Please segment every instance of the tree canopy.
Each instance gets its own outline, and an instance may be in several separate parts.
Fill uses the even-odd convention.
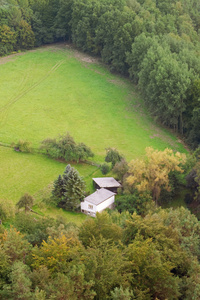
[[[178,153],[177,151],[174,155],[173,150],[167,148],[163,151],[154,150],[153,148],[149,147],[146,150],[146,159],[143,160],[141,159],[132,160],[129,165],[129,171],[128,169],[129,176],[127,177],[127,181],[129,185],[133,185],[139,192],[144,192],[148,191],[152,194],[153,200],[158,201],[161,192],[161,188],[165,188],[168,192],[170,190],[169,173],[174,171],[183,172],[182,165],[186,162],[186,158],[185,154]]]

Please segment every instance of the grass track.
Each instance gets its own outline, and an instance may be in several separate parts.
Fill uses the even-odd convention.
[[[166,147],[172,147],[175,151],[186,152],[182,144],[178,142],[176,137],[155,125],[151,118],[146,114],[141,101],[130,82],[118,76],[112,74],[98,62],[76,51],[71,50],[68,45],[55,45],[27,52],[23,55],[13,56],[13,60],[0,65],[0,142],[9,144],[22,139],[31,141],[34,147],[38,147],[41,140],[50,137],[55,137],[68,131],[74,137],[76,142],[83,142],[90,146],[95,154],[94,161],[103,162],[106,147],[116,147],[126,156],[127,160],[144,155],[147,145],[163,151]],[[17,153],[8,148],[0,147],[0,179],[1,185],[0,198],[9,198],[15,201],[25,192],[34,193],[46,186],[64,171],[65,164],[53,161],[43,156]],[[96,169],[87,165],[75,166],[86,179],[88,189],[91,189],[91,179]],[[99,172],[94,176],[100,176]]]

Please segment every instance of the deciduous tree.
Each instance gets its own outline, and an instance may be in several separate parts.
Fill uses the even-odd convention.
[[[25,193],[20,199],[17,203],[16,205],[19,209],[24,207],[25,208],[25,212],[26,212],[33,206],[34,200],[33,196],[29,195],[31,194]]]
[[[177,151],[174,155],[173,150],[167,148],[163,151],[154,150],[153,148],[149,147],[146,150],[146,159],[143,160],[141,159],[132,160],[129,165],[129,175],[127,179],[128,184],[133,186],[140,192],[144,192],[146,191],[151,193],[154,201],[155,200],[157,204],[160,194],[162,188],[170,191],[169,177],[169,173],[175,170],[182,173],[183,171],[181,164],[183,165],[186,161],[186,155],[178,152]]]

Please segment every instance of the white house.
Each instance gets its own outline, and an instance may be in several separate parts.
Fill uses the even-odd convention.
[[[96,216],[96,212],[101,212],[107,208],[112,208],[115,200],[115,196],[116,194],[106,189],[102,188],[100,189],[99,189],[95,192],[84,199],[84,202],[81,202],[81,212],[90,215],[94,217]]]

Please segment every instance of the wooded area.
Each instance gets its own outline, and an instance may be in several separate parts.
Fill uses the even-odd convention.
[[[158,299],[163,300],[170,299],[198,300],[200,296],[200,267],[199,263],[200,251],[200,226],[197,218],[184,208],[163,210],[155,207],[144,217],[135,214],[113,212],[109,214],[105,212],[87,220],[79,228],[73,223],[66,223],[61,218],[56,220],[20,213],[16,215],[14,226],[4,231],[0,228],[0,299],[22,299],[27,300],[32,299],[36,300],[53,299],[61,300],[66,299],[72,300],[79,299],[96,299],[129,300],[134,299],[143,300]]]
[[[111,70],[119,72],[130,77],[139,87],[149,110],[158,121],[184,135],[191,146],[195,149],[200,143],[200,134],[198,129],[200,125],[200,106],[199,102],[200,92],[200,60],[199,56],[200,4],[198,0],[191,1],[187,0],[176,1],[134,0],[58,0],[0,0],[0,55],[5,55],[14,51],[29,49],[35,46],[61,41],[71,41],[79,48],[91,54],[101,56],[102,60],[109,65]]]

